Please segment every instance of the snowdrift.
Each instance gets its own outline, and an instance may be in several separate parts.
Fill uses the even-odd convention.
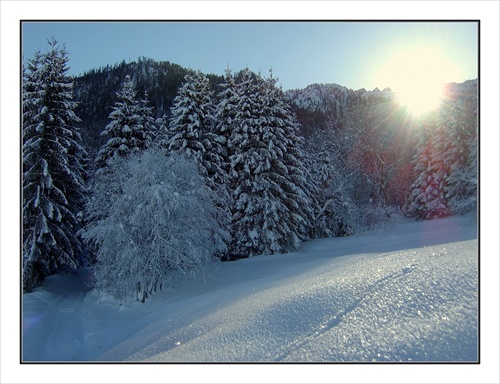
[[[152,296],[146,303],[134,302],[128,306],[120,306],[113,300],[99,297],[92,291],[87,292],[82,277],[74,275],[56,275],[48,278],[44,285],[23,296],[23,362],[93,361],[108,362],[362,362],[401,361],[476,362],[478,358],[478,256],[477,223],[474,217],[464,216],[423,222],[404,221],[389,229],[342,238],[322,239],[307,242],[295,253],[256,257],[221,264],[217,279],[167,289]]]

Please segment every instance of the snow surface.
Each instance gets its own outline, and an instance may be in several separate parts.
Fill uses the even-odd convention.
[[[478,258],[477,222],[471,215],[421,222],[405,220],[389,229],[342,238],[319,239],[304,243],[297,252],[282,255],[260,256],[221,264],[217,277],[207,282],[167,289],[154,295],[144,303],[133,302],[128,306],[122,306],[110,299],[99,300],[93,290],[86,293],[82,276],[56,275],[48,278],[44,285],[23,296],[23,361],[64,361],[231,362],[295,362],[448,361],[475,362],[478,358]]]

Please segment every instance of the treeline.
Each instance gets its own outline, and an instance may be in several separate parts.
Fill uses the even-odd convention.
[[[117,100],[117,94],[126,76],[129,75],[138,96],[149,99],[149,105],[153,108],[154,118],[161,118],[165,115],[169,115],[175,97],[189,70],[168,61],[158,61],[140,56],[137,61],[127,63],[123,62],[87,71],[81,76],[74,78],[74,97],[78,102],[75,112],[81,119],[82,123],[78,125],[81,130],[84,142],[89,152],[95,155],[103,143],[103,138],[100,134],[104,126],[106,126],[111,108]],[[216,90],[217,85],[223,81],[223,76],[208,74],[212,90]]]
[[[131,67],[125,63],[89,72],[77,80],[75,97],[79,105],[72,99],[75,80],[67,75],[68,53],[53,39],[47,54],[36,53],[23,70],[23,287],[27,293],[51,274],[84,266],[93,268],[97,287],[124,301],[134,293],[142,302],[171,275],[206,275],[218,260],[230,260],[262,254],[284,253],[296,249],[301,242],[317,237],[344,236],[385,225],[394,216],[403,214],[426,219],[475,210],[477,202],[477,81],[449,86],[447,100],[438,111],[415,121],[393,100],[391,90],[367,92],[317,85],[303,92],[315,92],[308,100],[301,91],[283,93],[271,71],[266,78],[247,69],[234,73],[228,68],[224,77],[210,76],[171,64],[142,59]],[[301,125],[295,112],[307,111],[307,126]],[[325,103],[325,94],[333,99]],[[321,105],[316,110],[307,105]]]

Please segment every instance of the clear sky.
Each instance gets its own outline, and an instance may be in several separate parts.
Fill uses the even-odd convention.
[[[253,71],[261,71],[266,76],[270,67],[285,89],[303,88],[312,83],[335,83],[354,89],[364,88],[370,90],[376,87],[382,89],[390,85],[391,79],[383,76],[384,70],[399,71],[405,76],[408,69],[394,64],[396,53],[418,46],[432,46],[447,62],[442,81],[459,82],[477,78],[478,46],[477,22],[389,22],[385,21],[367,22],[346,21],[342,22],[213,22],[121,22],[23,22],[22,27],[22,51],[25,59],[32,57],[35,50],[46,50],[48,37],[53,36],[66,45],[70,59],[70,74],[78,75],[90,69],[123,61],[133,61],[142,56],[158,60],[164,60],[207,73],[223,74],[228,65],[236,71],[248,66]]]

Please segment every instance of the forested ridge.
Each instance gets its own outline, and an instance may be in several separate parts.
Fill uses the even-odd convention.
[[[124,301],[133,296],[143,301],[161,286],[167,275],[207,276],[217,262],[264,254],[287,253],[312,238],[349,235],[382,227],[401,214],[421,220],[466,213],[477,209],[478,167],[478,80],[446,85],[446,96],[438,109],[416,118],[399,106],[391,90],[352,90],[336,84],[315,84],[301,90],[283,91],[275,74],[254,73],[247,68],[236,71],[227,68],[224,76],[212,75],[145,58],[92,70],[75,79],[67,75],[68,52],[54,39],[46,54],[36,53],[23,69],[23,289],[28,292],[50,274],[85,267],[93,270],[96,287]]]

